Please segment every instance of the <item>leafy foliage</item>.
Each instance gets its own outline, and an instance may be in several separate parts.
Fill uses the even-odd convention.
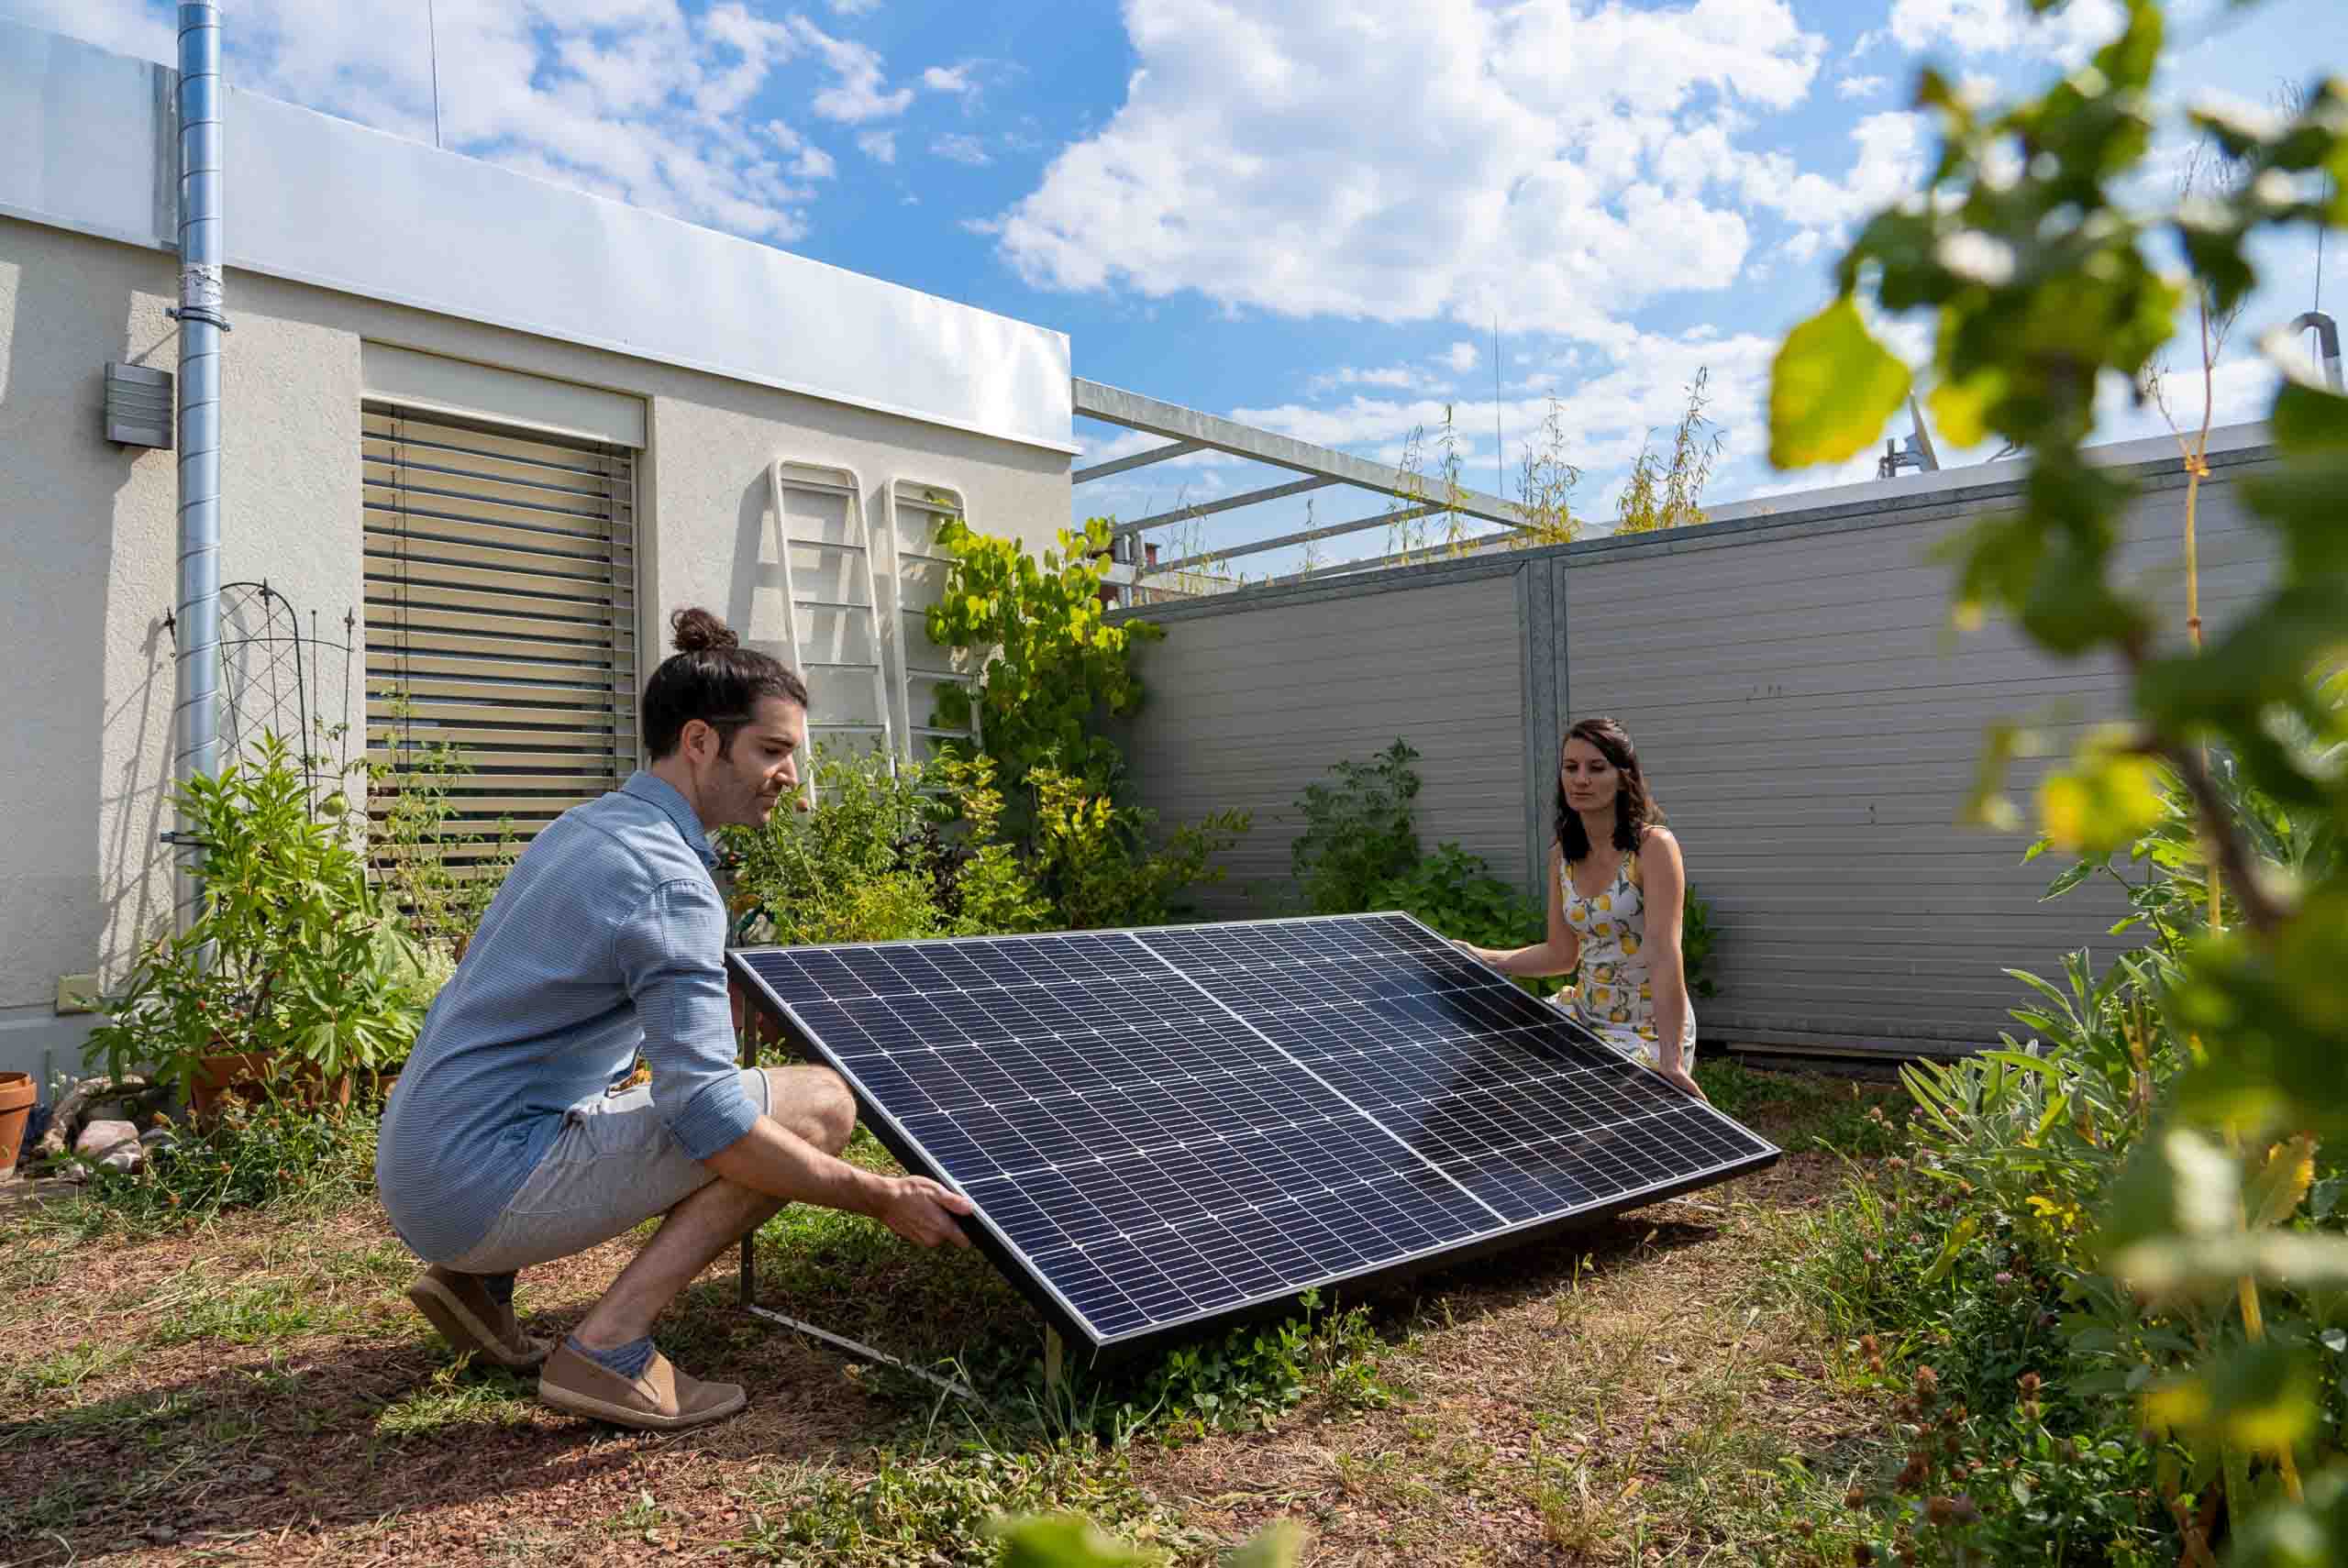
[[[734,882],[732,907],[737,935],[745,940],[791,944],[891,940],[940,935],[948,923],[940,891],[950,867],[940,829],[941,806],[925,792],[933,770],[921,765],[892,768],[886,757],[868,750],[844,754],[819,748],[812,761],[820,805],[810,812],[778,811],[762,829],[722,829],[722,853]]]
[[[2287,1417],[2294,1356],[2319,1355],[2332,1377],[2337,1301],[2297,1256],[2293,1286],[2260,1289],[2255,1320],[2242,1315],[2242,1254],[2328,1245],[2335,1188],[2318,1190],[2313,1143],[2285,1139],[2243,1165],[2221,1143],[2175,1122],[2175,1088],[2194,1065],[2194,1046],[2168,1012],[2202,925],[2202,857],[2181,787],[2169,786],[2156,822],[2124,858],[2148,869],[2134,882],[2099,851],[2058,875],[2050,898],[2104,875],[2126,884],[2144,944],[2098,972],[2086,953],[2068,955],[2057,981],[2015,972],[2036,998],[2014,1012],[2032,1038],[1955,1065],[1909,1067],[1916,1158],[1855,1187],[1839,1232],[1811,1266],[1811,1286],[1849,1332],[1869,1334],[1875,1356],[1929,1358],[1942,1384],[1972,1411],[1933,1435],[1923,1467],[1869,1493],[1888,1529],[1905,1523],[1908,1540],[2010,1560],[2043,1555],[2051,1541],[2097,1540],[2110,1562],[2203,1560],[2228,1497],[2268,1501],[2282,1489],[2278,1469],[2256,1465],[2275,1420]],[[2114,1271],[2104,1255],[2124,1226],[2173,1226],[2236,1253],[2230,1275],[2198,1290],[2160,1254]],[[2287,830],[2287,815],[2246,789],[2235,807],[2271,876],[2285,859],[2320,877],[2338,867]],[[1963,1532],[1924,1533],[1913,1517],[1959,1463],[2011,1474],[2017,1482],[1965,1491],[1981,1517]],[[2194,1369],[2213,1361],[2237,1390],[2263,1389],[2245,1421],[2218,1415]],[[2338,1450],[2343,1409],[2298,1406],[2297,1444],[2311,1455]],[[2139,1429],[2166,1434],[2147,1450]]]
[[[2031,454],[2021,511],[1977,525],[1955,550],[1960,623],[1997,609],[2050,654],[2116,654],[2131,674],[2128,729],[2091,740],[2042,803],[2047,833],[2094,856],[2165,825],[2145,758],[2170,767],[2218,861],[2237,924],[2177,933],[2150,1006],[2187,1058],[2140,1115],[2161,1131],[2137,1138],[2110,1188],[2052,1196],[2067,1220],[2083,1202],[2103,1205],[2076,1287],[2089,1297],[2154,1302],[2190,1331],[2157,1388],[2141,1385],[2144,1419],[2185,1442],[2191,1465],[2163,1479],[2172,1509],[2191,1494],[2216,1499],[2243,1562],[2348,1559],[2333,1482],[2309,1489],[2302,1462],[2337,1465],[2328,1343],[2269,1320],[2279,1293],[2296,1291],[2328,1335],[2318,1287],[2348,1281],[2348,1240],[2307,1227],[2320,1140],[2348,1124],[2348,872],[2335,862],[2291,880],[2259,864],[2204,755],[2212,746],[2277,811],[2335,840],[2348,822],[2348,720],[2338,699],[2348,622],[2348,541],[2337,512],[2348,474],[2348,399],[2288,381],[2269,414],[2279,459],[2240,489],[2278,548],[2278,569],[2228,633],[2201,648],[2160,638],[2161,607],[2114,572],[2130,483],[2083,456],[2106,378],[2138,386],[2177,323],[2189,287],[2158,264],[2165,247],[2187,258],[2204,308],[2222,316],[2255,285],[2251,239],[2287,226],[2340,227],[2348,217],[2348,79],[2321,82],[2274,125],[2212,112],[2191,116],[2237,172],[2224,187],[2165,205],[2136,205],[2134,184],[2154,139],[2165,17],[2157,0],[2127,0],[2125,28],[2088,63],[2022,102],[1979,110],[1936,72],[1922,73],[1918,98],[1939,116],[1943,139],[1927,193],[1874,216],[1837,266],[1837,299],[1789,339],[1775,367],[1772,452],[1782,462],[1832,459],[1876,439],[1906,379],[1857,309],[1863,290],[1887,313],[1930,312],[1934,333],[1931,408],[1959,445],[1996,435]],[[2210,1520],[2177,1512],[2188,1553],[2208,1560]]]
[[[1139,808],[1119,806],[1076,777],[1045,766],[1028,776],[1035,798],[1036,851],[1031,867],[1037,887],[1069,930],[1164,923],[1183,911],[1178,900],[1189,887],[1220,882],[1224,871],[1211,857],[1235,845],[1249,828],[1248,814],[1240,810],[1213,813],[1200,823],[1179,824],[1155,853],[1145,847],[1155,815]]]
[[[875,941],[1161,923],[1179,913],[1183,891],[1224,875],[1211,860],[1246,830],[1246,814],[1228,812],[1177,829],[1156,852],[1145,845],[1152,817],[1139,809],[1119,807],[1072,776],[1043,765],[1031,773],[1032,848],[1002,837],[1003,805],[991,758],[947,756],[924,763],[891,763],[876,753],[819,753],[814,763],[821,803],[811,812],[776,813],[762,829],[726,829],[721,839],[735,889],[732,906],[737,937],[786,944]]]
[[[343,795],[333,796],[314,812],[310,783],[282,739],[265,734],[250,757],[233,758],[216,776],[193,778],[175,795],[202,843],[202,909],[183,932],[148,943],[122,990],[105,1000],[109,1019],[91,1034],[86,1059],[116,1077],[144,1068],[186,1093],[206,1055],[254,1052],[281,1075],[309,1066],[327,1077],[393,1067],[412,1047],[429,991],[419,950],[387,914],[358,847],[359,827]]]
[[[1146,621],[1110,625],[1102,617],[1100,595],[1111,524],[1100,518],[1059,536],[1060,549],[1032,558],[1014,540],[980,535],[957,516],[945,522],[937,537],[955,560],[938,603],[926,613],[930,639],[976,658],[981,672],[976,702],[986,775],[957,774],[950,790],[970,814],[970,889],[977,905],[967,930],[1076,929],[1161,922],[1184,913],[1184,889],[1221,879],[1212,857],[1236,842],[1249,828],[1246,812],[1227,812],[1172,829],[1153,851],[1154,815],[1118,799],[1124,766],[1116,744],[1095,728],[1101,719],[1132,714],[1144,695],[1131,663],[1138,645],[1164,635]],[[963,688],[949,685],[939,693],[941,724],[968,725],[973,699]],[[977,760],[949,753],[949,767],[968,767]]]
[[[1330,767],[1335,782],[1309,784],[1297,805],[1307,824],[1291,845],[1291,871],[1310,911],[1321,915],[1370,909],[1376,891],[1415,864],[1419,850],[1413,802],[1423,784],[1413,766],[1420,755],[1401,737],[1368,763],[1346,758]]]
[[[1130,715],[1142,702],[1142,687],[1131,669],[1131,654],[1137,643],[1163,636],[1162,629],[1144,621],[1111,625],[1103,618],[1100,593],[1112,525],[1105,519],[1089,519],[1082,532],[1060,531],[1058,550],[1031,557],[1013,539],[980,535],[958,516],[941,524],[936,541],[955,559],[939,602],[926,612],[927,635],[939,647],[963,650],[980,662],[980,677],[976,702],[982,745],[1008,781],[1025,781],[1039,766],[1062,767],[1092,790],[1106,792],[1116,781],[1122,764],[1114,745],[1092,728],[1099,717]],[[948,727],[968,727],[972,698],[961,686],[948,683],[938,691],[939,723]]]

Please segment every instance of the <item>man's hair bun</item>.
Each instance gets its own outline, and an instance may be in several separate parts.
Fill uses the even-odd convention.
[[[678,652],[691,654],[714,649],[729,649],[738,646],[737,635],[714,614],[701,608],[689,607],[677,610],[670,618],[673,646]]]

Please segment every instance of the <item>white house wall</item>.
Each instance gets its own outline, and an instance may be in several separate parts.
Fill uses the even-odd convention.
[[[8,832],[0,841],[0,1067],[72,1066],[87,1018],[55,1015],[57,977],[97,969],[116,979],[137,942],[168,923],[171,886],[163,852],[174,656],[163,622],[176,593],[175,472],[171,451],[117,447],[102,439],[101,369],[110,359],[175,368],[173,258],[155,249],[0,216],[0,646],[14,694],[0,712],[0,790]],[[231,269],[224,375],[223,581],[265,578],[332,634],[361,602],[360,415],[365,345],[383,344],[642,402],[649,437],[638,475],[640,646],[648,663],[665,651],[666,614],[682,604],[704,604],[744,630],[747,640],[782,654],[765,468],[778,456],[849,467],[873,495],[892,477],[914,476],[958,487],[978,526],[1043,548],[1069,515],[1068,458],[1060,452]],[[352,715],[364,716],[363,648],[353,656]]]

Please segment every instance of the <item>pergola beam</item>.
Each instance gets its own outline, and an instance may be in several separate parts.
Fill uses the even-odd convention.
[[[1076,414],[1206,448],[1422,503],[1429,499],[1424,479],[1383,464],[1080,378],[1072,378],[1073,409]],[[1485,492],[1462,488],[1453,501],[1437,508],[1521,530],[1527,525],[1514,504]],[[1185,509],[1118,529],[1120,533],[1197,514]],[[1254,498],[1269,499],[1273,492],[1263,491]]]
[[[1230,549],[1202,552],[1172,561],[1138,569],[1137,576],[1175,571],[1203,563],[1215,562],[1336,536],[1380,525],[1399,525],[1444,511],[1442,504],[1433,502],[1322,526],[1248,543]]]
[[[1136,454],[1106,461],[1071,472],[1070,484],[1081,484],[1204,449],[1202,442],[1177,441]]]
[[[1292,496],[1342,482],[1334,477],[1316,475],[1279,485],[1249,491],[1214,501],[1191,504],[1129,523],[1116,525],[1112,531],[1112,538],[1130,536],[1155,526],[1199,518],[1253,504]]]

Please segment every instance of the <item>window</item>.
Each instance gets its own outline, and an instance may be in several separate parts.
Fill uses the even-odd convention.
[[[397,768],[437,742],[460,745],[474,772],[451,791],[451,804],[467,832],[488,837],[449,845],[452,864],[490,853],[501,818],[525,841],[563,811],[617,786],[635,767],[637,739],[633,451],[621,446],[558,436],[372,400],[362,405],[367,710],[371,757]]]

